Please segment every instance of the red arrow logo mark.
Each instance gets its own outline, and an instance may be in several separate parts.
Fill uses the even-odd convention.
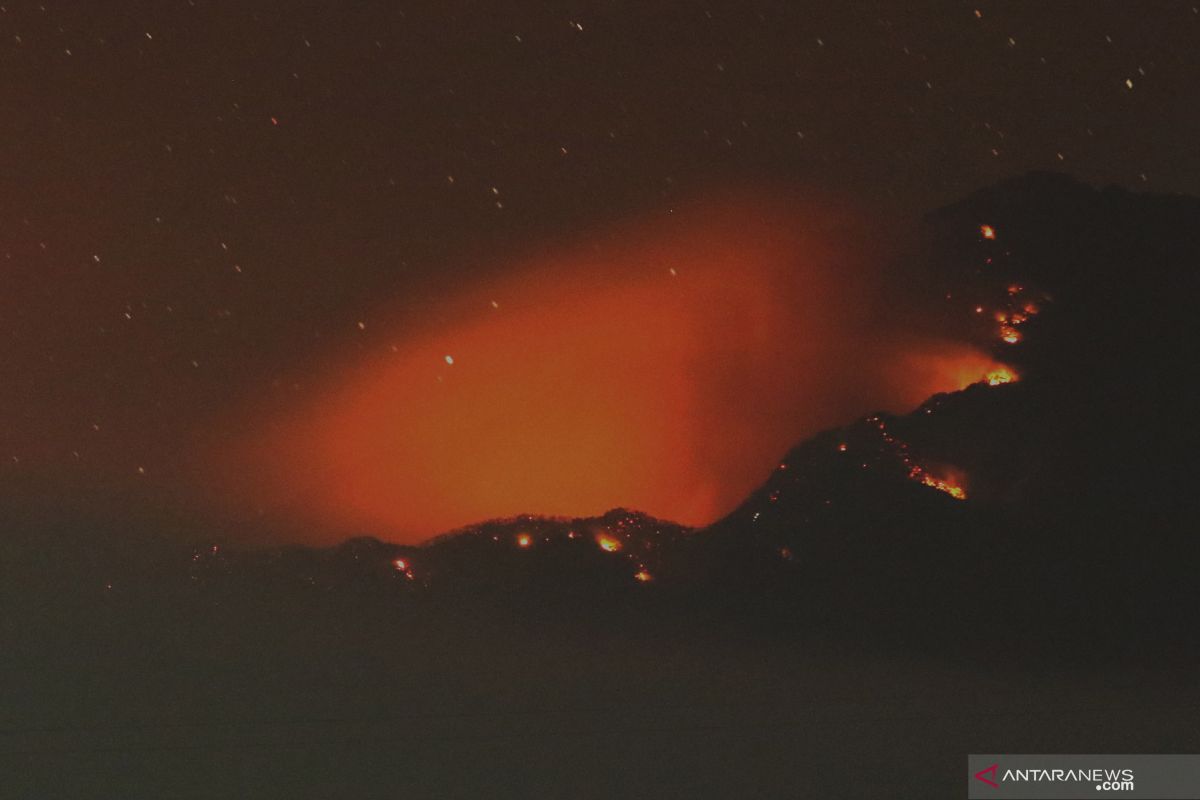
[[[974,777],[979,780],[995,788],[999,788],[998,783],[995,782],[998,768],[998,763],[990,766],[976,773]],[[991,777],[992,778],[984,777],[990,773]]]

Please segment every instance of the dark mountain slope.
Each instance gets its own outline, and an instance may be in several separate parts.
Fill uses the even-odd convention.
[[[0,769],[5,797],[808,797],[949,796],[960,789],[966,752],[1194,752],[1196,748],[1197,517],[1196,296],[1200,207],[1196,200],[1092,190],[1059,176],[1035,175],[986,190],[927,218],[918,248],[897,257],[895,271],[924,293],[904,326],[989,346],[1015,373],[931,399],[910,414],[870,416],[795,446],[739,509],[706,530],[689,530],[622,509],[584,521],[520,517],[476,525],[413,548],[358,538],[335,548],[250,551],[219,545],[187,528],[128,517],[93,518],[64,502],[49,515],[32,500],[2,504],[0,547]]]
[[[582,521],[523,517],[472,526],[413,548],[360,539],[330,550],[228,551],[205,544],[185,551],[162,540],[138,545],[134,557],[107,540],[99,546],[45,543],[25,553],[41,565],[25,569],[17,546],[7,590],[14,599],[42,609],[108,603],[188,608],[273,609],[335,605],[344,612],[388,614],[403,597],[426,608],[523,608],[532,616],[574,625],[587,618],[606,625],[625,608],[642,622],[655,615],[706,620],[731,613],[739,625],[830,630],[854,638],[931,645],[1028,630],[1032,640],[1113,641],[1117,649],[1174,644],[1197,628],[1197,479],[1200,455],[1191,372],[1197,362],[1196,293],[1200,246],[1200,201],[1088,188],[1060,175],[1035,174],[985,190],[927,217],[916,249],[898,256],[896,272],[917,276],[914,310],[902,325],[987,346],[1013,369],[958,393],[937,396],[904,416],[876,415],[800,444],[736,512],[706,530],[693,531],[622,509]]]
[[[793,449],[761,490],[708,533],[719,569],[758,584],[761,572],[793,572],[783,606],[798,615],[819,607],[830,617],[884,620],[902,627],[894,635],[962,636],[971,632],[1026,631],[1033,637],[1170,645],[1196,630],[1197,568],[1200,564],[1195,481],[1200,472],[1193,370],[1199,339],[1194,308],[1200,259],[1200,203],[1190,198],[1141,196],[1114,189],[1093,191],[1058,175],[1036,175],[998,186],[930,216],[922,250],[909,256],[932,288],[914,323],[986,343],[1022,377],[1019,382],[935,397],[909,416],[871,418]],[[947,476],[968,496],[961,502],[927,484]],[[759,572],[744,569],[749,544],[764,561]],[[783,564],[765,566],[771,553]]]

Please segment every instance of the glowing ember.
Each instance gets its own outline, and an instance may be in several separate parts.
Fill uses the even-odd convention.
[[[848,448],[847,444],[843,442],[844,443],[839,443],[838,448],[837,448],[839,452],[846,452]]]
[[[623,547],[620,541],[614,538],[602,535],[597,537],[597,543],[600,548],[606,552],[618,552]]]
[[[966,490],[954,479],[950,477],[942,478],[935,477],[925,470],[920,464],[916,463],[909,453],[909,447],[907,443],[898,439],[889,432],[883,420],[876,417],[867,419],[875,422],[884,441],[893,448],[895,453],[903,464],[908,468],[908,477],[912,480],[945,493],[957,500],[967,500]]]
[[[995,240],[996,236],[996,233],[993,227],[985,224],[980,226],[980,235],[987,240]]]
[[[644,569],[640,569],[634,576],[635,580],[639,581],[644,583],[653,580],[653,576],[649,572]]]
[[[394,567],[397,571],[403,572],[407,571],[409,566],[406,560],[401,558],[397,558],[392,562]]]
[[[986,383],[990,386],[996,386],[1015,382],[1018,378],[1016,374],[1011,370],[1007,368],[1001,367],[988,372],[985,377]]]
[[[531,547],[532,543],[532,537],[527,533],[521,533],[516,538],[516,542],[519,547],[525,549]]]
[[[967,495],[963,488],[948,480],[936,478],[926,473],[921,476],[921,482],[925,485],[943,492],[957,500],[967,500]]]
[[[1022,336],[1013,326],[1005,325],[1000,328],[1000,336],[1001,340],[1009,344],[1015,344],[1021,341]]]

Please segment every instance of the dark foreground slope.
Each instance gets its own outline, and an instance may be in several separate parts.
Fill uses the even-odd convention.
[[[1191,373],[1198,352],[1194,310],[1200,210],[1195,200],[1089,189],[1057,176],[1035,175],[979,193],[927,219],[923,243],[895,266],[929,294],[903,324],[991,346],[1014,374],[931,400],[909,415],[865,418],[796,446],[741,508],[707,530],[689,530],[624,510],[588,520],[513,519],[476,526],[414,548],[360,538],[333,549],[246,552],[152,535],[121,536],[122,521],[63,519],[46,537],[46,514],[24,517],[9,503],[0,557],[0,797],[293,798],[927,797],[959,795],[967,752],[1195,752],[1197,737],[1196,425]]]
[[[988,190],[930,217],[925,249],[914,256],[929,288],[929,299],[914,321],[988,344],[1020,380],[934,397],[908,416],[875,417],[804,443],[786,456],[780,469],[745,505],[709,532],[708,541],[726,559],[758,560],[733,572],[759,584],[769,579],[790,617],[820,607],[829,619],[880,623],[880,636],[937,647],[957,640],[1001,653],[1026,652],[1085,658],[1100,654],[1162,652],[1195,646],[1200,595],[1197,479],[1200,461],[1194,370],[1199,339],[1194,307],[1200,263],[1200,203],[1190,198],[1137,196],[1114,188],[1099,193],[1055,175],[1036,175]],[[945,479],[963,490],[965,502],[929,487]],[[771,554],[783,548],[789,557],[771,569]]]

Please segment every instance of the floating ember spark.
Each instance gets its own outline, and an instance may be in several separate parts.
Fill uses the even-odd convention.
[[[638,571],[634,576],[635,580],[645,583],[653,580],[653,575],[643,568]]]
[[[406,560],[401,558],[397,558],[392,562],[394,567],[397,571],[404,572],[408,570],[409,566]]]
[[[1016,381],[1019,377],[1011,370],[1005,367],[1001,367],[990,371],[986,374],[985,379],[988,386],[996,386],[1011,383]]]
[[[995,240],[996,236],[996,232],[992,226],[984,224],[979,229],[981,237],[987,240]]]
[[[519,548],[526,549],[532,546],[532,537],[527,533],[521,533],[516,538],[516,542]]]
[[[606,552],[618,552],[623,547],[620,541],[611,537],[602,535],[597,537],[597,543],[600,548]]]
[[[848,448],[848,444],[844,443],[839,443],[837,448],[839,452],[846,452]]]
[[[778,553],[781,558],[785,560],[790,561],[794,560],[794,555],[792,550],[788,546],[784,546],[779,548]]]

